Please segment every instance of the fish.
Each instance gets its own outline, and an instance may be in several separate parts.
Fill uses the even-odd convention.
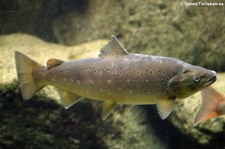
[[[158,113],[161,119],[166,119],[173,109],[175,101],[189,96],[207,87],[216,81],[216,71],[205,69],[205,68],[189,64],[181,60],[169,57],[131,53],[126,50],[114,35],[113,35],[108,43],[101,48],[98,57],[74,60],[66,61],[68,62],[54,58],[50,58],[47,62],[46,66],[40,64],[23,54],[15,50],[15,61],[17,72],[17,77],[19,81],[23,99],[29,99],[39,90],[48,85],[54,86],[59,93],[61,103],[67,109],[84,97],[102,102],[102,120],[106,119],[116,105],[120,104],[137,105],[141,105],[156,104]]]
[[[205,89],[201,91],[202,100],[202,104],[196,115],[194,122],[196,124],[198,124],[204,122],[208,120],[219,116],[225,114],[225,96],[221,93],[211,86],[210,86]]]

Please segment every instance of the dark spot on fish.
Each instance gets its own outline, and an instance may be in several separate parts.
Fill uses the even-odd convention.
[[[160,73],[161,73],[161,70],[157,71]]]
[[[129,67],[128,69],[130,72],[131,68],[131,67]]]
[[[146,70],[146,73],[148,73],[148,69],[146,68],[145,72]]]
[[[167,72],[163,71],[163,75],[164,74]]]
[[[150,89],[147,89],[147,93],[150,94]]]
[[[138,71],[135,73],[138,75],[140,75],[140,72]]]
[[[157,85],[157,88],[160,89],[160,87],[161,86]]]
[[[96,73],[98,71],[96,69],[92,72]]]
[[[62,73],[64,71],[61,70],[60,72]]]
[[[119,75],[122,75],[122,72],[120,70]]]
[[[90,67],[89,65],[89,69],[92,69],[91,65]]]
[[[111,71],[109,70],[111,69],[107,68],[107,72]]]
[[[166,80],[169,81],[169,78],[167,76]]]
[[[70,69],[71,68],[67,68],[68,72]]]
[[[173,70],[173,74],[176,74],[175,70],[174,72]]]
[[[151,70],[148,72],[151,74],[154,72]]]

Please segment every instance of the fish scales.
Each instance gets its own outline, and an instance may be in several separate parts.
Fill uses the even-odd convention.
[[[175,100],[184,98],[191,95],[212,84],[216,79],[216,73],[213,71],[189,64],[177,59],[166,57],[128,53],[113,35],[112,38],[101,50],[98,58],[92,58],[76,60],[65,62],[64,61],[52,58],[47,61],[47,67],[40,65],[21,53],[15,51],[15,58],[18,78],[20,83],[22,94],[25,99],[29,99],[37,91],[48,84],[56,87],[60,94],[62,103],[67,108],[77,102],[82,97],[86,97],[91,99],[103,101],[103,106],[102,115],[103,119],[107,117],[111,110],[118,104],[157,104],[157,109],[161,118],[164,119],[169,115],[172,110]]]
[[[136,100],[140,100],[138,104],[147,104],[150,102],[148,97],[154,97],[157,98],[157,94],[161,93],[162,98],[166,98],[171,95],[167,91],[167,84],[169,80],[181,67],[181,65],[174,60],[170,58],[164,58],[158,57],[162,61],[167,61],[166,65],[162,65],[157,61],[154,60],[156,56],[150,56],[134,54],[129,55],[106,59],[101,58],[97,58],[80,60],[76,61],[66,62],[57,67],[55,67],[46,72],[44,80],[49,80],[47,84],[55,86],[59,88],[62,86],[68,90],[73,90],[73,92],[81,96],[85,96],[93,99],[102,100],[115,100],[119,103],[123,103],[126,104],[126,102],[131,103],[125,100],[132,98],[132,101],[135,105]],[[141,103],[141,102],[146,99],[149,101]],[[155,100],[154,98],[149,99]]]

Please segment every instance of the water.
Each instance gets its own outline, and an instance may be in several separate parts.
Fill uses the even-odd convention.
[[[37,1],[14,1],[0,1],[0,77],[0,148],[57,148],[90,149],[96,148],[101,149],[129,149],[172,149],[177,148],[181,149],[198,148],[224,148],[225,126],[223,116],[212,119],[199,125],[194,125],[193,120],[201,102],[200,93],[196,94],[176,103],[172,114],[165,120],[161,120],[154,105],[143,106],[129,105],[119,105],[105,121],[101,120],[101,102],[86,99],[79,102],[66,111],[60,103],[58,94],[51,88],[46,88],[29,100],[23,100],[19,89],[13,56],[15,50],[22,52],[44,65],[49,58],[56,58],[64,60],[92,57],[96,57],[101,47],[106,44],[113,33],[118,37],[128,52],[175,57],[192,64],[218,71],[218,80],[213,86],[221,92],[225,94],[224,73],[225,37],[223,33],[225,26],[225,6],[185,6],[178,1],[164,2],[157,0],[153,2],[147,0],[139,1],[134,0],[114,1],[69,0]]]

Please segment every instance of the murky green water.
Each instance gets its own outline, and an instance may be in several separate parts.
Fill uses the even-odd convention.
[[[197,111],[201,104],[201,98],[199,93],[180,101],[176,102],[172,114],[165,120],[161,120],[154,105],[139,106],[135,105],[118,105],[104,122],[101,118],[102,102],[86,99],[79,102],[67,110],[60,104],[59,96],[53,89],[48,87],[42,90],[29,100],[23,100],[17,79],[14,61],[14,50],[20,51],[45,66],[49,58],[61,59],[65,61],[73,59],[96,57],[102,46],[106,44],[112,35],[116,35],[128,52],[166,56],[177,58],[189,63],[217,71],[217,79],[213,87],[225,94],[224,74],[222,73],[225,69],[225,33],[225,3],[214,0],[205,3],[170,1],[166,2],[145,0],[141,1],[131,0],[118,1],[66,0],[62,1],[58,0],[46,1],[9,0],[0,2],[0,111],[0,148],[25,148],[34,149],[45,148],[102,149],[144,149],[205,148],[224,148],[225,127],[223,115],[195,126],[193,120]]]

